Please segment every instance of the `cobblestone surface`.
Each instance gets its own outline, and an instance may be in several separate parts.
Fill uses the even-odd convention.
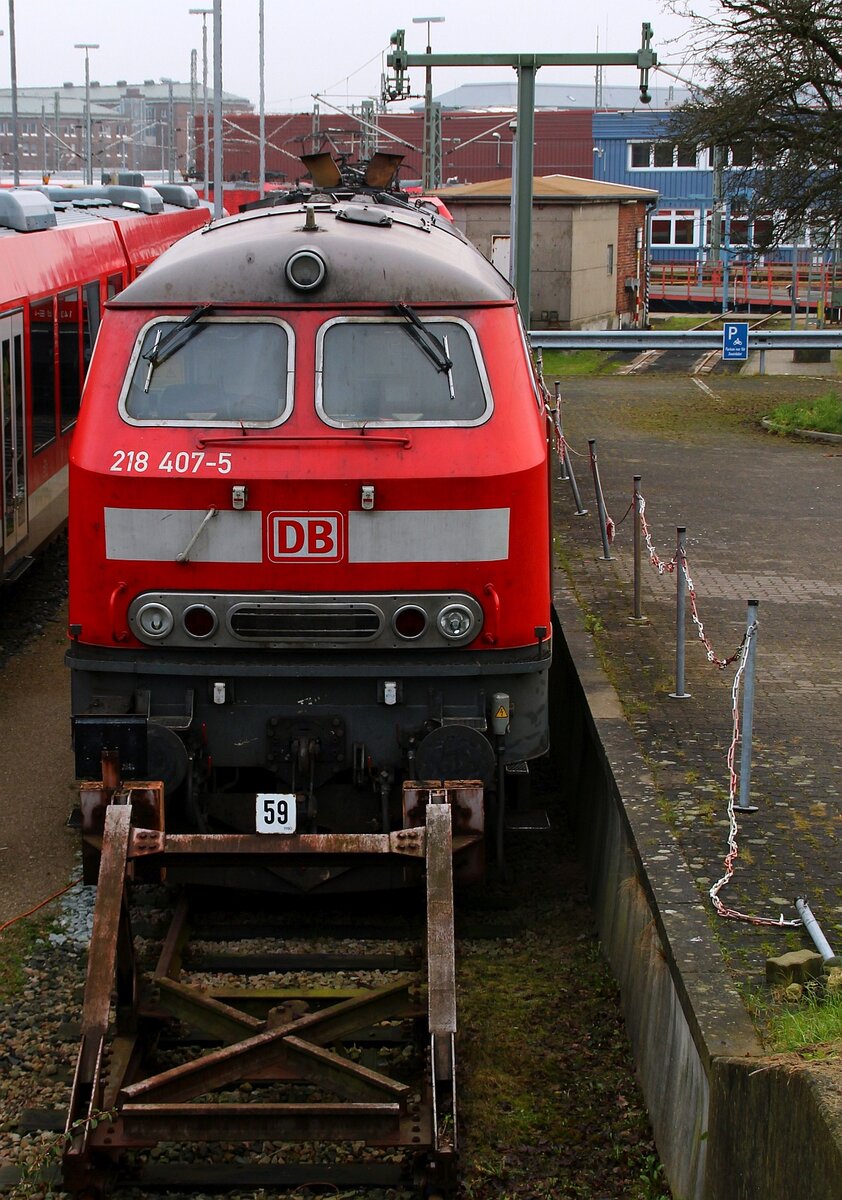
[[[673,557],[677,525],[687,526],[687,556],[701,618],[720,658],[735,652],[745,629],[747,599],[760,601],[751,799],[760,811],[740,818],[739,858],[734,879],[721,895],[725,903],[755,915],[794,918],[793,898],[806,895],[833,948],[842,953],[842,763],[838,752],[842,722],[842,627],[837,614],[842,588],[842,464],[834,447],[772,438],[753,416],[784,398],[821,394],[828,383],[809,379],[715,379],[712,398],[702,398],[689,377],[563,379],[565,435],[577,456],[573,460],[588,516],[577,518],[568,483],[556,482],[556,542],[570,582],[655,777],[663,818],[675,831],[705,903],[710,886],[722,875],[727,843],[728,750],[732,733],[731,694],[734,666],[721,671],[707,661],[688,612],[685,689],[692,698],[674,701],[675,579],[657,574],[644,556],[642,606],[648,625],[633,626],[633,528],[629,508],[634,474],[641,474],[647,519],[661,559]],[[766,956],[813,945],[804,930],[784,931],[718,919],[711,914],[730,967],[749,988],[762,987]],[[610,563],[603,560],[587,451],[587,440],[594,437],[608,511],[619,523]]]

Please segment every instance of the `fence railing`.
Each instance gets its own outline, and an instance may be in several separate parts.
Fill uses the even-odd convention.
[[[739,307],[747,307],[752,304],[768,307],[788,308],[794,303],[797,308],[812,310],[838,308],[842,305],[842,278],[832,264],[797,264],[794,270],[792,263],[777,261],[762,264],[731,261],[725,282],[722,263],[700,263],[688,260],[651,261],[649,271],[649,301],[668,300],[697,300],[704,296],[714,302],[721,301],[726,286],[729,302]]]
[[[723,330],[604,330],[544,330],[530,331],[529,336],[533,348],[563,350],[592,349],[640,351],[656,349],[665,350],[697,349],[711,351],[723,345]],[[748,350],[842,349],[842,330],[771,330],[760,328],[748,330]]]

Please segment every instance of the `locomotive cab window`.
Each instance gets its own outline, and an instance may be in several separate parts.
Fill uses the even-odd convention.
[[[400,316],[387,318],[338,318],[323,325],[317,338],[316,406],[323,419],[330,425],[479,425],[487,419],[492,409],[491,393],[475,333],[468,324],[458,319],[425,317],[403,305]]]
[[[276,319],[218,318],[201,316],[202,310],[196,310],[183,319],[158,320],[145,327],[135,347],[120,401],[120,413],[130,424],[177,425],[277,425],[288,417],[292,399],[292,336],[287,326]]]

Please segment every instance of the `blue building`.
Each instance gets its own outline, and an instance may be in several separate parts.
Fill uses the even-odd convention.
[[[594,155],[594,178],[657,189],[660,200],[650,219],[651,261],[696,261],[701,264],[716,256],[716,244],[731,250],[733,259],[756,259],[763,254],[754,248],[768,240],[770,222],[761,218],[750,220],[746,194],[734,194],[726,181],[729,171],[750,165],[748,146],[730,146],[721,158],[722,185],[717,189],[712,147],[684,147],[668,136],[669,112],[641,107],[618,111],[595,111],[593,115]],[[790,258],[792,247],[775,249],[775,259]],[[717,206],[717,190],[723,197]]]

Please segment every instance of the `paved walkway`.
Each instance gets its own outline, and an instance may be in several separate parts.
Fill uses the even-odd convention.
[[[708,663],[687,611],[686,688],[692,698],[674,701],[675,580],[643,562],[643,612],[651,621],[643,628],[628,623],[633,610],[632,516],[622,519],[630,504],[633,474],[641,474],[647,517],[661,558],[673,557],[677,525],[686,525],[688,566],[698,597],[699,614],[720,658],[735,652],[745,628],[747,599],[760,600],[751,798],[760,811],[742,818],[735,880],[722,893],[723,902],[753,915],[794,918],[793,897],[805,895],[835,951],[842,949],[842,447],[779,439],[763,431],[756,418],[780,399],[821,394],[828,382],[802,378],[708,378],[709,396],[688,377],[563,379],[564,429],[572,449],[585,456],[572,459],[588,516],[576,517],[568,483],[556,483],[556,540],[571,584],[655,777],[663,819],[675,831],[702,897],[722,873],[727,840],[728,749],[732,728],[730,691],[735,668],[720,671]],[[813,945],[805,931],[759,927],[716,917],[710,909],[729,966],[750,989],[762,986],[767,956]],[[586,439],[594,438],[609,513],[619,525],[610,563],[603,560]]]

